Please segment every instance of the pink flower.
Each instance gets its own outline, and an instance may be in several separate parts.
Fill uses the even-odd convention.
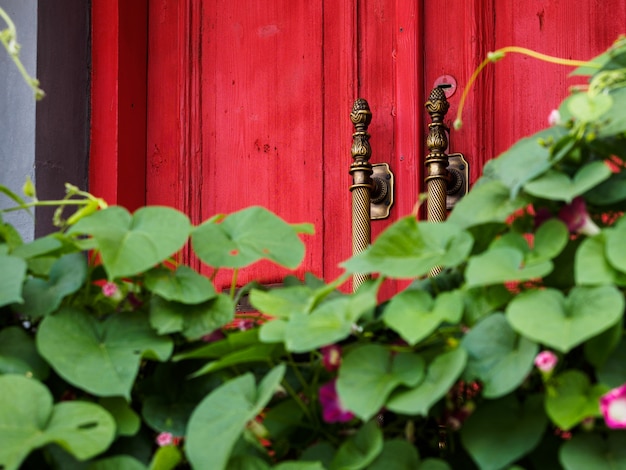
[[[614,429],[626,429],[626,384],[613,389],[600,398],[600,408],[608,427]]]
[[[107,297],[111,298],[117,295],[119,291],[118,285],[112,282],[106,282],[102,287],[102,292],[105,297]]]
[[[341,363],[341,349],[339,345],[334,344],[332,345],[328,345],[321,348],[321,352],[323,356],[322,362],[326,370],[330,372],[336,371],[339,367]]]
[[[567,226],[571,233],[578,233],[590,236],[594,236],[600,232],[600,230],[596,224],[592,221],[587,211],[584,199],[580,197],[576,197],[571,203],[562,207],[559,213],[559,217]]]
[[[537,355],[534,361],[535,366],[544,373],[548,373],[552,371],[558,362],[558,358],[552,351],[544,350]]]
[[[346,422],[351,420],[354,416],[351,412],[345,409],[340,402],[336,389],[336,379],[321,386],[319,390],[319,398],[322,408],[322,413],[324,421],[328,423],[341,422]]]
[[[156,438],[156,442],[159,447],[170,445],[174,443],[174,438],[172,434],[168,432],[163,432],[159,434],[158,434]]]

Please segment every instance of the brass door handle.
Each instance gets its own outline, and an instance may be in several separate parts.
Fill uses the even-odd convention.
[[[353,184],[349,187],[352,194],[352,234],[353,254],[358,254],[367,248],[371,241],[371,229],[370,220],[375,219],[383,219],[388,217],[393,201],[394,178],[388,164],[384,163],[374,165],[369,162],[372,152],[369,140],[370,136],[367,131],[373,115],[366,100],[359,97],[354,103],[350,116],[354,129],[351,153],[353,161],[349,171],[353,179]],[[368,279],[369,275],[355,274],[353,280],[353,288],[355,292],[363,282]]]

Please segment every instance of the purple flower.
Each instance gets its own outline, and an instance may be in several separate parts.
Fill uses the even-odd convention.
[[[323,356],[322,362],[326,370],[330,372],[336,371],[339,367],[341,363],[341,349],[339,345],[333,344],[332,345],[328,345],[321,348],[321,352]]]
[[[341,422],[346,422],[351,420],[354,416],[351,412],[345,409],[340,402],[336,389],[336,379],[321,386],[319,390],[319,398],[322,408],[322,413],[324,421],[328,423]]]
[[[611,390],[600,398],[600,408],[608,427],[614,429],[626,429],[626,384]]]
[[[592,221],[587,211],[584,199],[580,197],[576,197],[571,203],[562,207],[558,216],[567,226],[571,233],[578,233],[590,236],[594,236],[600,232],[600,230],[596,224]]]
[[[545,373],[552,372],[558,361],[558,357],[552,352],[547,350],[544,350],[537,355],[534,361],[535,366],[540,370]]]

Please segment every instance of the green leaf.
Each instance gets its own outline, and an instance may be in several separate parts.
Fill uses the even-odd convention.
[[[160,337],[152,330],[145,315],[141,313],[125,312],[114,314],[101,321],[86,312],[73,308],[63,308],[54,315],[46,317],[40,325],[37,337],[37,346],[40,353],[50,364],[60,376],[74,385],[98,396],[112,396],[119,395],[128,398],[139,369],[140,362],[144,356],[166,360],[171,354],[173,346],[169,337]]]
[[[601,385],[592,386],[588,377],[582,372],[578,370],[569,370],[560,374],[551,381],[550,387],[546,395],[545,406],[547,414],[556,425],[564,430],[569,430],[586,418],[600,416],[599,400],[602,395],[608,391],[608,387]]]
[[[615,469],[622,469],[626,468],[626,450],[623,439],[623,432],[609,432],[607,440],[596,434],[577,434],[570,440],[565,442],[561,448],[559,454],[559,459],[565,470]]]
[[[92,462],[87,468],[87,470],[147,470],[147,467],[139,461],[133,457],[125,455],[115,455],[117,456],[110,457]],[[165,468],[161,469],[165,470]]]
[[[597,236],[584,239],[576,251],[574,267],[575,279],[577,285],[600,285],[611,284],[626,285],[626,275],[614,268],[606,256],[606,234],[608,230]]]
[[[424,379],[424,361],[419,355],[411,353],[402,353],[394,354],[384,346],[376,344],[371,344],[354,349],[343,358],[337,381],[337,391],[343,406],[362,419],[367,420],[378,413],[393,390],[400,385],[415,386]]]
[[[492,172],[495,178],[501,182],[507,188],[512,199],[516,198],[522,186],[527,182],[535,178],[551,168],[553,163],[550,157],[550,147],[541,142],[556,141],[563,137],[568,132],[560,127],[550,127],[531,136],[519,140],[506,151],[493,160],[489,161],[484,171],[485,173]]]
[[[464,322],[471,327],[482,318],[490,314],[501,310],[510,300],[513,296],[511,292],[503,285],[495,285],[469,289],[465,291],[464,299],[465,305],[465,311]]]
[[[571,96],[567,102],[567,105],[570,112],[577,120],[584,123],[597,121],[601,117],[613,106],[613,99],[607,94],[592,94],[583,92],[579,92]]]
[[[599,368],[606,362],[620,342],[623,334],[623,327],[620,322],[584,343],[584,353],[585,357],[594,367]]]
[[[33,278],[28,279],[24,285],[23,291],[24,303],[20,308],[21,312],[34,318],[39,318],[53,312],[58,308],[65,297],[78,291],[83,285],[87,276],[87,261],[82,253],[72,253],[59,258],[52,266],[48,280]]]
[[[197,304],[190,304],[167,301],[157,296],[152,297],[150,303],[150,325],[161,335],[180,332],[189,340],[196,340],[229,323],[234,317],[235,306],[229,296],[223,294],[219,294],[210,300]]]
[[[115,424],[113,418],[98,405],[81,401],[63,402],[53,406],[52,396],[46,387],[38,381],[15,375],[0,376],[0,388],[3,398],[0,404],[0,466],[5,466],[5,470],[16,470],[31,451],[51,443],[56,443],[82,461],[106,450],[113,440],[115,433]]]
[[[353,326],[361,316],[370,311],[376,306],[376,294],[380,281],[365,286],[356,293],[350,296],[337,297],[322,303],[309,314],[300,313],[291,315],[284,328],[284,340],[287,350],[295,352],[306,352],[344,339],[351,334]],[[263,325],[261,330],[262,340],[266,342],[268,330],[279,325],[274,319],[272,327]]]
[[[244,349],[235,351],[207,364],[192,374],[191,378],[220,370],[229,367],[241,364],[256,363],[265,363],[277,354],[284,353],[284,348],[276,344],[256,344]]]
[[[474,188],[456,204],[448,219],[450,224],[454,224],[462,228],[466,228],[491,222],[505,222],[509,216],[518,210],[528,205],[529,201],[526,197],[519,195],[511,197],[511,189],[500,181],[495,180],[486,182]]]
[[[287,318],[296,313],[308,313],[313,307],[313,290],[305,286],[292,286],[294,287],[279,288],[265,291],[254,289],[250,292],[250,304],[266,315],[270,315],[276,318]]]
[[[474,241],[470,234],[449,223],[440,223],[418,222],[414,217],[410,216],[399,220],[388,228],[379,236],[371,247],[342,264],[348,271],[354,273],[366,273],[377,272],[385,276],[396,278],[410,278],[417,277],[427,274],[434,266],[452,267],[464,262],[470,252]]]
[[[138,414],[133,410],[128,402],[123,397],[106,397],[99,400],[99,404],[111,414],[115,420],[116,426],[117,434],[123,436],[133,436],[139,431],[141,424],[141,420]]]
[[[191,225],[186,215],[172,208],[155,206],[139,208],[132,216],[125,208],[113,206],[99,211],[79,220],[75,225],[71,227],[68,233],[92,235],[101,253],[104,267],[110,279],[138,274],[149,269],[167,258],[182,248],[189,236]]]
[[[6,305],[23,302],[22,291],[22,286],[26,273],[27,266],[24,260],[13,256],[0,255],[0,265],[3,267],[0,270],[0,307]]]
[[[622,219],[612,228],[604,231],[606,239],[605,252],[606,258],[613,267],[623,273],[626,273],[626,257],[625,250],[623,248],[623,241],[626,236],[626,219]]]
[[[626,101],[626,88],[623,87],[612,90],[609,96],[613,101],[613,105],[603,117],[603,122],[598,133],[598,137],[602,137],[613,136],[622,133],[626,130],[626,110],[623,105]]]
[[[49,367],[37,352],[34,339],[20,327],[13,326],[11,327],[6,327],[0,330],[0,374],[18,374],[43,380],[48,377]]]
[[[530,452],[540,441],[547,424],[547,419],[543,410],[541,396],[534,395],[527,398],[522,405],[510,395],[494,401],[488,401],[478,407],[465,423],[461,431],[461,441],[481,470],[500,470]]]
[[[164,268],[160,268],[152,270],[146,273],[145,284],[148,289],[166,300],[180,302],[186,304],[197,304],[208,301],[217,295],[213,285],[210,280],[187,266],[179,266],[175,271]]]
[[[62,247],[62,243],[57,239],[55,233],[41,238],[35,239],[34,241],[18,246],[12,251],[12,255],[27,260],[45,255],[57,250]]]
[[[230,353],[253,346],[259,342],[259,332],[256,328],[244,331],[238,331],[229,333],[224,339],[210,343],[195,349],[175,355],[173,359],[177,361],[185,359],[206,358],[219,358]]]
[[[507,394],[516,389],[525,379],[533,367],[533,361],[539,350],[538,345],[524,338],[520,338],[511,328],[503,314],[498,313],[490,316],[479,322],[463,339],[461,344],[468,352],[467,374],[472,378],[477,378],[481,380],[484,386],[483,393],[486,398],[497,398]]]
[[[330,470],[358,470],[366,468],[373,462],[383,449],[383,435],[376,421],[371,421],[359,429],[356,434],[347,439],[339,448],[330,465]]]
[[[624,365],[626,362],[626,341],[622,340],[601,367],[597,370],[598,380],[602,383],[612,388],[620,386],[626,382],[626,369]]]
[[[288,461],[287,462],[283,462],[274,467],[273,466],[274,470],[325,470],[325,467],[321,463],[317,462],[310,462],[296,461],[292,462]]]
[[[368,470],[412,470],[421,469],[418,452],[415,446],[405,440],[397,439],[385,441],[381,453],[368,468]]]
[[[472,288],[472,287],[499,284],[510,281],[520,281],[543,277],[552,271],[554,265],[549,261],[545,261],[532,264],[524,265],[524,255],[521,251],[511,248],[502,247],[490,249],[488,251],[469,259],[466,271],[467,287]]]
[[[198,406],[189,420],[185,451],[193,468],[211,468],[217,470],[225,469],[232,450],[236,442],[244,430],[248,421],[254,418],[269,401],[283,377],[285,372],[285,365],[280,365],[271,370],[256,388],[252,373],[247,373],[229,381],[209,394]],[[214,438],[219,435],[219,439]]]
[[[533,249],[527,257],[528,263],[536,263],[553,259],[561,253],[568,243],[570,236],[568,228],[562,221],[553,218],[545,222],[539,227],[535,233],[533,244]]]
[[[298,236],[296,229],[274,214],[262,207],[255,206],[227,215],[220,223],[213,221],[208,221],[199,226],[193,231],[191,239],[193,249],[202,262],[215,267],[242,268],[263,259],[266,259],[285,267],[293,269],[300,264],[304,256],[304,245]]]
[[[606,180],[589,191],[588,191],[584,198],[590,203],[596,205],[609,205],[623,201],[626,197],[626,172],[623,171],[613,174]]]
[[[531,195],[551,200],[564,201],[569,203],[576,197],[595,187],[602,182],[608,179],[612,175],[611,171],[607,165],[600,161],[595,161],[584,166],[577,171],[572,179],[567,174],[556,171],[549,171],[524,185],[524,190]]]
[[[599,287],[574,287],[567,299],[559,290],[549,289],[528,291],[514,298],[507,308],[507,318],[514,329],[527,338],[566,353],[579,344],[614,325],[623,316],[624,302],[622,294],[613,286],[603,286]]]
[[[412,346],[432,334],[441,323],[448,322],[454,324],[460,322],[463,311],[463,300],[460,291],[444,292],[433,299],[426,291],[416,291],[406,290],[393,297],[385,309],[383,318],[386,325],[397,333]]]
[[[437,356],[428,366],[425,378],[416,386],[408,390],[397,390],[388,401],[386,407],[390,410],[402,414],[427,416],[431,407],[445,395],[456,381],[464,369],[467,361],[467,354],[464,348],[457,348]]]
[[[149,470],[173,470],[183,461],[183,456],[181,452],[177,447],[170,445],[158,448],[150,464]]]
[[[158,363],[152,373],[142,381],[142,404],[141,413],[144,423],[155,431],[160,432],[168,432],[175,436],[185,436],[187,429],[187,424],[193,411],[201,400],[211,391],[222,384],[222,378],[215,376],[206,376],[202,378],[193,380],[189,378],[190,373],[198,366],[194,363],[176,364],[172,362]]]

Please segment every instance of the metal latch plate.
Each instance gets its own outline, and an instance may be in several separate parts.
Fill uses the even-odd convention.
[[[390,213],[391,208],[394,202],[394,176],[387,163],[377,163],[372,165],[373,172],[371,176],[374,183],[374,188],[370,203],[370,216],[371,220],[376,220],[388,218]]]

